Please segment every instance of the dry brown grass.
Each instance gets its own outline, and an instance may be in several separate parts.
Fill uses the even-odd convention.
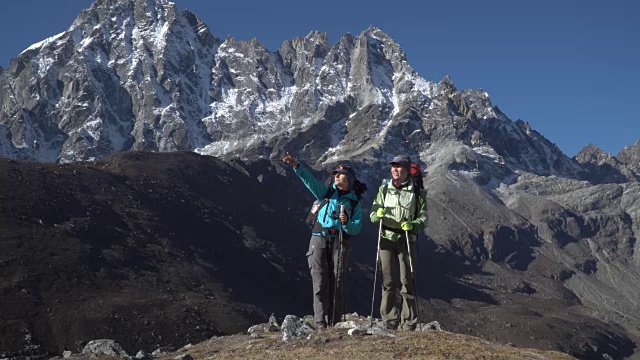
[[[322,331],[317,331],[307,337],[297,339],[290,343],[282,343],[280,333],[263,334],[262,338],[252,338],[247,335],[236,335],[212,339],[193,346],[185,351],[166,354],[160,358],[168,360],[187,353],[195,359],[278,359],[282,360],[305,359],[435,359],[538,359],[561,360],[574,358],[564,353],[531,349],[525,349],[489,342],[476,337],[436,331],[420,332],[395,332],[395,338],[374,335],[358,336],[350,336],[341,328]]]

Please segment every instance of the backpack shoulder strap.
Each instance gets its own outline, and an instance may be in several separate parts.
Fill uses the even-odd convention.
[[[335,191],[336,190],[332,187],[334,186],[329,186],[323,198],[323,199],[327,199],[331,198],[331,197]]]
[[[353,218],[353,215],[356,207],[359,201],[358,200],[350,199],[351,203],[351,214],[350,218]]]
[[[319,209],[325,206],[329,201],[328,201],[332,196],[335,191],[335,189],[330,185],[327,189],[327,190],[323,198],[320,206]],[[326,220],[327,213],[325,211],[324,218]],[[319,215],[319,211],[318,209],[318,213]]]
[[[381,204],[384,208],[384,204],[387,196],[388,190],[388,182],[385,181],[383,186],[382,187],[382,204]]]
[[[413,184],[414,196],[415,209],[414,212],[414,219],[417,218],[419,209],[419,206],[421,191],[415,183]]]

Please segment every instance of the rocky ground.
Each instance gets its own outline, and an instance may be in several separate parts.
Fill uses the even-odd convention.
[[[270,317],[270,322],[253,326],[246,332],[229,336],[214,337],[197,344],[188,344],[175,351],[167,351],[159,348],[151,354],[140,351],[133,357],[137,359],[156,359],[160,360],[185,359],[331,359],[339,358],[358,359],[503,359],[536,359],[561,360],[574,358],[564,353],[515,347],[511,344],[501,344],[484,340],[480,338],[443,331],[438,323],[421,324],[415,332],[384,330],[380,321],[360,316],[356,313],[347,315],[343,321],[328,329],[311,329],[311,316],[301,319],[289,314],[280,325],[274,317]],[[54,358],[82,359],[96,357],[121,359],[130,357],[119,345],[111,340],[99,340],[88,344],[80,354],[66,353],[64,357]]]

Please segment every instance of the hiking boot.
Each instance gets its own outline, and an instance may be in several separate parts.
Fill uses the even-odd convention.
[[[322,322],[318,323],[315,323],[313,327],[316,330],[326,330],[327,328],[327,327],[326,323]]]
[[[389,321],[385,321],[387,322],[384,322],[384,328],[387,330],[397,330],[397,325],[393,322]]]
[[[409,325],[407,326],[402,326],[401,330],[404,331],[415,331],[416,329],[416,325]]]

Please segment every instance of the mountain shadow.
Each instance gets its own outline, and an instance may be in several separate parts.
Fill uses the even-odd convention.
[[[300,224],[286,222],[291,195],[289,186],[271,187],[221,161],[192,153],[155,154],[149,153],[125,153],[101,162],[67,164],[63,165],[0,160],[0,292],[4,301],[0,311],[0,352],[12,354],[29,345],[37,345],[49,353],[60,353],[64,349],[78,350],[87,341],[97,338],[116,338],[129,352],[197,341],[216,335],[236,333],[274,313],[279,316],[308,311],[311,289],[304,261],[306,229]]]

